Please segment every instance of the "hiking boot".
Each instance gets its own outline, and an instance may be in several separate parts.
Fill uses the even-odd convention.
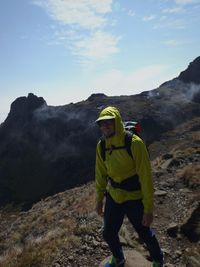
[[[124,258],[120,259],[118,259],[113,256],[112,256],[110,260],[109,259],[109,263],[108,261],[104,267],[124,267],[125,261],[125,259]]]
[[[158,262],[154,261],[153,260],[151,267],[163,267],[163,263]]]

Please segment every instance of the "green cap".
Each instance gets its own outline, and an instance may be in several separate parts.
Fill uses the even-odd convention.
[[[106,116],[101,116],[94,122],[98,123],[99,121],[106,120],[115,119],[115,116],[113,115],[104,115]]]

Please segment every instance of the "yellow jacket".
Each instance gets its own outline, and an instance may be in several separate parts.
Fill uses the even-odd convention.
[[[96,186],[96,195],[97,201],[102,201],[104,197],[104,194],[107,190],[114,200],[114,201],[118,203],[122,203],[128,200],[133,200],[142,199],[144,206],[144,213],[151,213],[153,210],[153,188],[152,175],[149,157],[146,147],[142,140],[137,136],[133,134],[131,149],[133,157],[132,159],[125,149],[113,150],[110,155],[106,150],[106,157],[105,162],[102,158],[101,153],[100,141],[98,142],[96,150],[95,182]],[[107,116],[113,116],[115,121],[115,135],[111,137],[105,139],[106,148],[109,148],[113,145],[117,147],[124,146],[124,139],[125,131],[119,111],[114,107],[108,107],[100,112],[99,118]],[[129,177],[136,175],[136,173],[139,177],[139,179],[141,186],[141,190],[132,192],[112,187],[108,182],[107,177],[111,177],[114,181],[119,183]]]

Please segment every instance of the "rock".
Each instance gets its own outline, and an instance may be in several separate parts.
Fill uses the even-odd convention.
[[[200,239],[200,203],[193,208],[190,213],[190,217],[187,220],[180,228],[180,232],[186,236],[187,236],[190,241],[193,242],[198,242]]]
[[[95,240],[92,242],[92,246],[94,247],[98,247],[100,244],[101,243]]]
[[[181,188],[179,191],[182,193],[187,193],[185,194],[189,193],[188,194],[193,192],[189,189],[187,188]]]
[[[154,195],[159,197],[164,196],[168,194],[166,191],[162,190],[159,190],[155,191]]]
[[[179,79],[184,82],[187,83],[193,83],[200,84],[200,67],[199,69],[200,63],[200,57],[198,57],[192,62],[191,62],[186,70],[181,72],[178,78]]]
[[[127,241],[123,236],[119,235],[120,243],[123,245],[128,245],[127,242]]]
[[[171,157],[170,159],[168,159],[165,161],[164,162],[161,166],[162,169],[167,169],[171,163],[172,161]]]
[[[126,260],[124,267],[134,267],[132,266],[141,267],[150,267],[151,265],[151,263],[147,260],[138,252],[134,250],[126,250],[128,251],[124,251],[125,256]],[[110,257],[111,256],[109,256],[100,263],[99,267],[104,267],[105,263],[109,261]]]
[[[87,100],[90,101],[101,100],[107,98],[107,96],[103,93],[93,93],[95,94],[91,94],[90,98],[89,96]],[[102,107],[99,108],[102,109],[103,109],[103,105]]]
[[[177,257],[180,257],[182,255],[182,251],[178,250],[176,250],[175,253]]]
[[[74,259],[74,255],[73,257],[72,255],[68,257],[69,261],[73,261]]]
[[[200,267],[200,264],[199,259],[200,261],[199,257],[198,260],[195,256],[191,256],[190,258],[189,256],[189,265],[186,266],[191,267]]]
[[[165,254],[170,255],[170,250],[166,248],[162,248],[162,252]]]
[[[166,155],[165,153],[162,157],[163,160],[167,160],[173,158],[173,154],[167,153]]]
[[[163,171],[155,171],[153,174],[158,178],[159,178],[164,175],[165,172]]]
[[[177,167],[181,165],[182,161],[181,159],[172,159],[168,166],[168,168]]]
[[[168,235],[172,237],[176,237],[177,235],[177,234],[179,227],[176,223],[172,223],[168,226],[167,231]]]

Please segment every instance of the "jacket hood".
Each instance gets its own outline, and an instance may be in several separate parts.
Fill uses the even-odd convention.
[[[123,136],[124,130],[125,132],[124,127],[121,116],[118,109],[114,107],[110,106],[101,111],[97,120],[96,121],[97,123],[102,120],[110,119],[114,119],[115,121],[115,134],[114,136],[118,137]]]

